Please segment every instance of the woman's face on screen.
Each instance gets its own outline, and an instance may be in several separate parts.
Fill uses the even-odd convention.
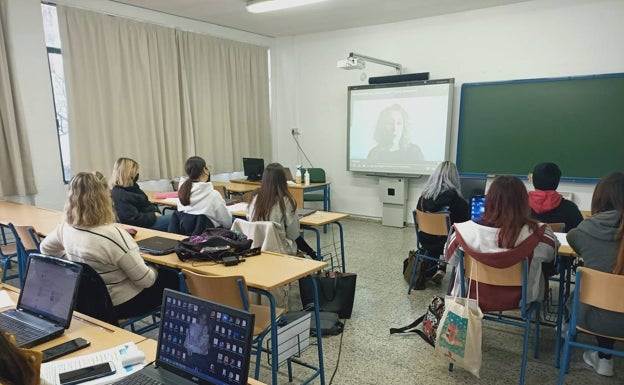
[[[392,111],[386,124],[388,138],[392,138],[388,142],[391,143],[392,147],[398,147],[404,128],[404,120],[403,115],[400,111]]]

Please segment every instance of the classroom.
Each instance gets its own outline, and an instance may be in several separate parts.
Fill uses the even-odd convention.
[[[331,184],[331,211],[350,214],[351,219],[345,221],[345,245],[348,269],[361,274],[357,292],[364,297],[353,312],[362,318],[348,321],[344,339],[350,338],[364,356],[376,354],[374,348],[386,345],[379,363],[368,363],[353,353],[341,365],[334,383],[397,383],[413,377],[415,383],[513,383],[517,381],[516,364],[497,381],[497,371],[506,371],[506,363],[501,360],[486,370],[486,361],[480,381],[458,370],[448,373],[444,364],[432,358],[422,358],[428,347],[413,339],[390,339],[384,334],[388,328],[407,324],[422,313],[433,294],[441,294],[432,288],[406,297],[406,285],[400,275],[400,263],[416,245],[411,214],[427,177],[410,179],[407,192],[407,228],[390,228],[380,224],[383,213],[378,178],[348,171],[345,166],[347,142],[347,87],[367,84],[367,78],[395,74],[391,68],[368,64],[364,70],[345,71],[336,67],[336,62],[355,52],[401,63],[406,73],[429,72],[431,79],[455,78],[451,130],[450,157],[453,161],[457,150],[460,88],[463,83],[592,75],[624,72],[624,54],[621,39],[624,34],[624,3],[620,0],[571,0],[481,1],[483,6],[445,14],[399,20],[372,19],[366,25],[348,22],[350,15],[342,15],[346,27],[293,34],[255,33],[150,10],[148,4],[137,7],[115,1],[95,0],[59,0],[55,3],[200,33],[268,48],[270,55],[270,153],[263,155],[266,161],[277,161],[290,167],[311,162],[324,169]],[[2,196],[3,199],[62,211],[68,187],[63,180],[54,108],[41,14],[41,2],[36,0],[1,0],[5,43],[10,55],[14,96],[22,111],[20,118],[27,134],[37,194],[28,196]],[[554,384],[558,373],[551,362],[552,348],[537,361],[529,361],[527,383],[535,383],[543,378]],[[574,183],[562,181],[557,190],[573,194],[573,200],[581,210],[589,211],[595,183]],[[573,368],[577,375],[566,377],[566,383],[621,383],[624,370],[616,358],[616,378],[599,378],[577,362]],[[338,336],[325,340],[327,382],[335,365]],[[362,278],[363,274],[377,272],[372,264],[383,256],[388,260],[382,270],[388,276]],[[306,155],[296,147],[292,134],[293,128],[299,131],[298,139]],[[425,360],[426,369],[421,373],[416,368],[419,359]],[[239,159],[233,169],[220,171],[225,173],[243,170]],[[566,149],[578,153],[579,158],[592,158],[580,149]],[[183,172],[181,158],[179,171],[161,178],[179,177]],[[376,336],[370,346],[365,345],[366,334]],[[383,304],[382,294],[398,298]],[[496,341],[496,333],[490,329],[486,337]],[[357,374],[370,364],[374,372]],[[614,171],[623,169],[624,163],[613,165]],[[501,352],[490,347],[490,357]],[[531,171],[533,164],[526,164],[526,174]],[[101,171],[108,175],[110,168]],[[367,324],[362,319],[374,320]]]

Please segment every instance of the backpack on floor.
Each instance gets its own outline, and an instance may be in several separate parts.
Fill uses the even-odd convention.
[[[444,312],[444,299],[435,295],[428,306],[426,313],[407,326],[399,328],[390,328],[390,334],[403,333],[416,333],[432,346],[435,347],[437,327]],[[419,329],[416,327],[422,323],[422,327]]]

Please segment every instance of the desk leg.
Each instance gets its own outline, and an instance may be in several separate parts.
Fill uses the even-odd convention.
[[[323,190],[324,196],[324,211],[328,211],[327,212],[331,211],[330,190],[330,185],[328,184],[326,185],[325,185]],[[329,226],[325,225],[323,227],[323,232],[327,234],[328,227]]]
[[[318,295],[318,287],[317,282],[311,274],[308,279],[312,280],[314,292],[314,305],[316,329],[317,347],[318,350],[319,374],[321,382],[321,385],[325,385],[324,366],[322,344],[322,338],[320,318],[320,313],[319,309],[320,307]]]
[[[268,291],[260,289],[249,287],[249,290],[260,294],[266,296],[269,301],[270,305],[270,309],[271,325],[270,329],[271,341],[271,358],[272,384],[277,385],[278,381],[277,375],[279,367],[278,366],[278,351],[277,328],[276,305],[275,300],[272,294]],[[259,375],[259,365],[257,362],[256,367],[255,378],[257,379]],[[262,350],[262,345],[257,348]]]
[[[303,225],[302,228],[305,230],[309,230],[314,232],[316,236],[316,242],[317,260],[321,261],[324,259],[323,258],[321,254],[321,240],[319,231],[314,227],[310,226]]]
[[[339,222],[334,222],[339,228],[340,244],[341,248],[342,268],[343,273],[346,273],[345,250],[344,252],[344,241],[343,228],[341,223]]]
[[[572,257],[558,255],[559,261],[559,282],[558,301],[557,318],[555,330],[556,335],[555,358],[555,367],[559,368],[560,363],[561,347],[562,342],[561,334],[561,330],[565,313],[564,308],[567,299],[569,295],[571,276]]]

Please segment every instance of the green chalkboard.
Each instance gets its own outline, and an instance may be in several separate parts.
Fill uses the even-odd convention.
[[[581,180],[599,178],[613,171],[624,171],[624,73],[578,77],[522,80],[482,83],[466,83],[462,85],[458,134],[457,164],[461,173],[528,175],[536,163],[547,161],[558,163],[566,180]]]

